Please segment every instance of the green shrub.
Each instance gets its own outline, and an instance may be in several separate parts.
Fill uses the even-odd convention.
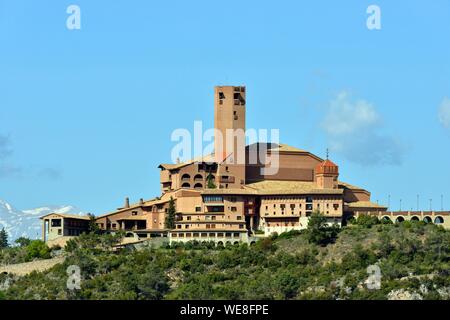
[[[26,248],[27,258],[28,262],[34,259],[48,259],[51,257],[50,253],[51,251],[49,247],[43,241],[39,240],[32,240],[28,246]]]

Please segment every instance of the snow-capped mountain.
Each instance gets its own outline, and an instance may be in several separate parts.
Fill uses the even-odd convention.
[[[0,199],[0,229],[4,227],[9,234],[10,239],[10,243],[22,235],[31,239],[39,239],[41,236],[41,220],[38,218],[51,212],[60,213],[83,214],[80,210],[72,206],[48,206],[25,210],[19,210],[15,208],[7,202]]]

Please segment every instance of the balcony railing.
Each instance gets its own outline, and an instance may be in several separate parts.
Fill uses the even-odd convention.
[[[234,183],[235,181],[235,177],[233,176],[220,176],[219,179],[219,183]]]

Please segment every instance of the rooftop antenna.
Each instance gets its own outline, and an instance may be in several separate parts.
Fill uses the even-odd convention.
[[[432,199],[429,199],[430,203],[430,211],[432,211]]]
[[[326,158],[328,161],[329,157],[329,150],[327,147],[326,152]]]
[[[400,199],[400,210],[398,211],[402,211],[402,199]]]

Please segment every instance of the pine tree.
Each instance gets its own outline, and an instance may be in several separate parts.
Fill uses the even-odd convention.
[[[165,225],[166,229],[174,229],[175,227],[175,217],[176,213],[175,204],[173,197],[171,197],[169,202],[169,206],[165,221]]]
[[[9,246],[8,241],[8,234],[5,229],[6,228],[2,228],[2,230],[0,232],[0,249],[5,248]]]
[[[327,218],[319,212],[313,212],[309,218],[308,222],[307,233],[307,237],[309,242],[321,245],[325,245],[329,243],[333,242],[339,231],[338,227],[334,225],[330,227],[327,222]]]
[[[100,229],[96,222],[96,219],[94,214],[88,213],[89,219],[89,223],[88,227],[89,233],[98,234],[100,233]]]
[[[24,237],[20,237],[16,239],[15,242],[16,243],[21,247],[25,247],[29,245],[31,242],[32,241],[28,238]]]

